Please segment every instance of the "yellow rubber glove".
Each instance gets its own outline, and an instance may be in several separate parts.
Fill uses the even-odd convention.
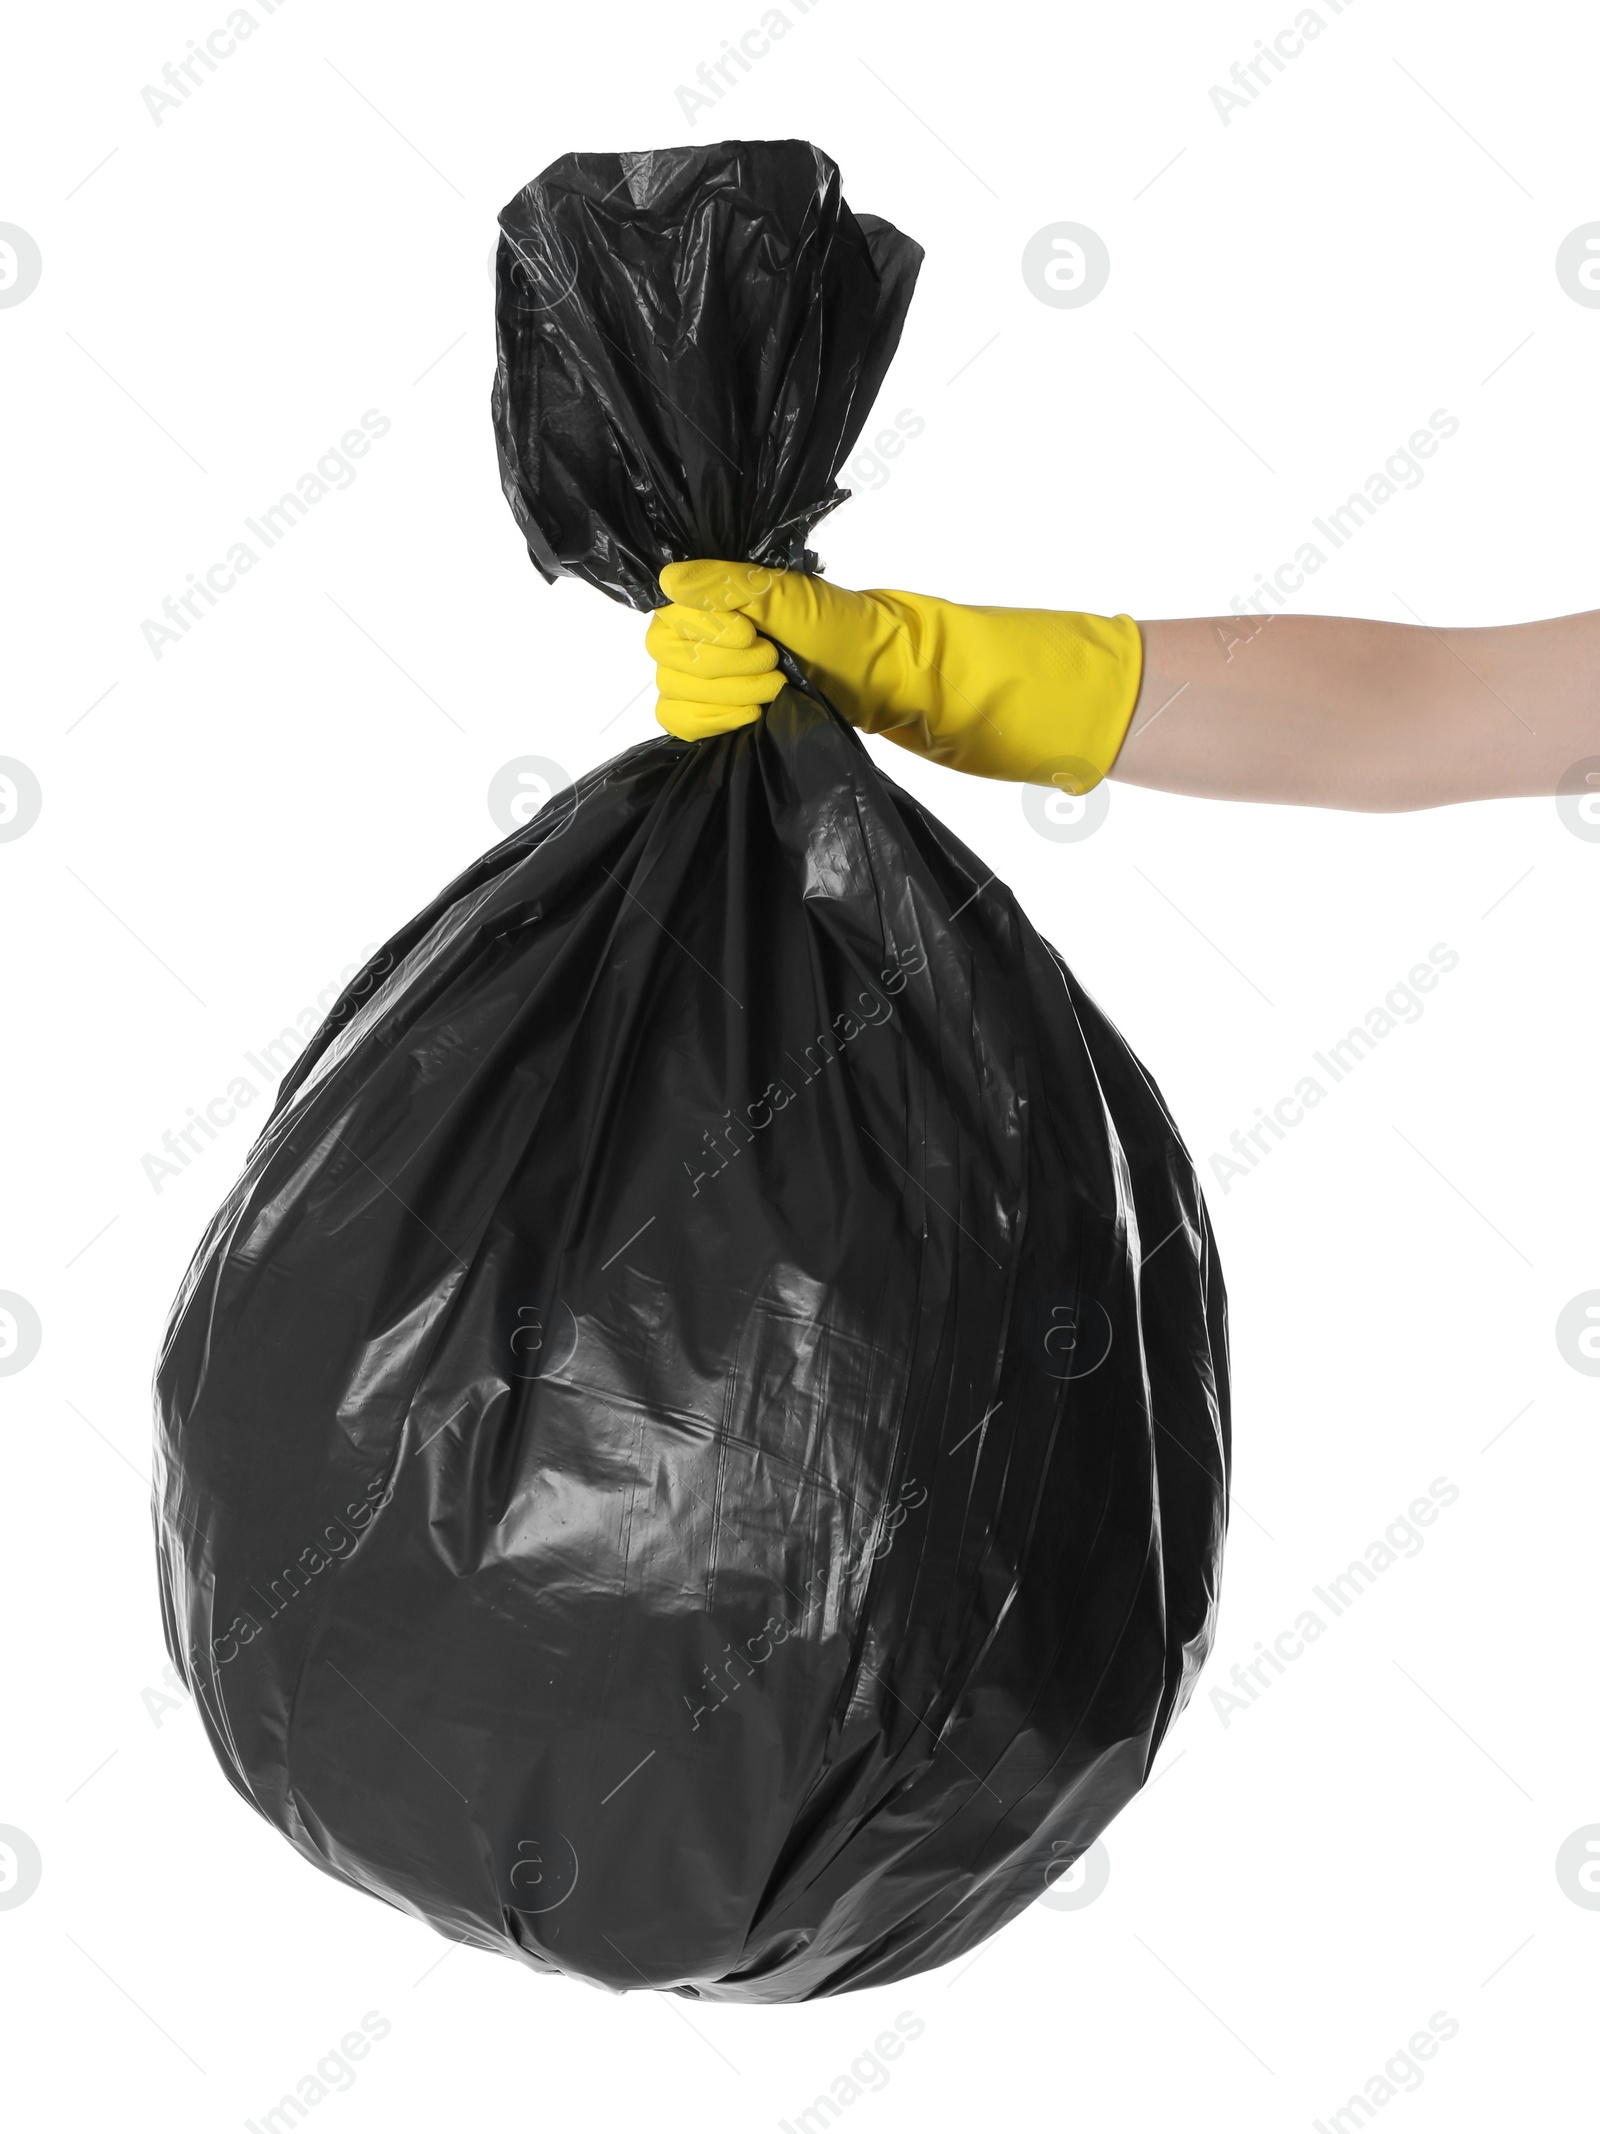
[[[654,611],[645,645],[657,663],[658,721],[679,738],[696,740],[754,722],[784,684],[772,639],[789,649],[832,703],[855,725],[968,774],[1082,791],[1097,783],[1114,762],[1137,701],[1142,665],[1142,641],[1133,619],[1017,608],[971,607],[898,591],[853,592],[804,573],[710,560],[668,565],[660,575],[670,605]]]

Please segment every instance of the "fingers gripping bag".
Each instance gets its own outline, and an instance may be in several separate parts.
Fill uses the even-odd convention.
[[[698,744],[659,737],[583,778],[470,868],[371,959],[293,1065],[244,1173],[209,1227],[172,1311],[157,1375],[156,1525],[166,1631],[227,1777],[315,1865],[466,1942],[601,1985],[724,2000],[796,2001],[898,1979],[971,1951],[1048,1888],[1139,1788],[1211,1645],[1225,1530],[1229,1439],[1224,1293],[1196,1173],[1150,1077],[989,869],[903,792],[784,652],[787,685],[758,722]],[[501,217],[493,412],[505,490],[535,564],[648,610],[667,562],[709,555],[800,568],[894,350],[921,256],[908,237],[845,206],[835,165],[806,142],[780,141],[559,159]]]

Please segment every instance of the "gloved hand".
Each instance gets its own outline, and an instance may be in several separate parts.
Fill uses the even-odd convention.
[[[1015,608],[970,607],[899,591],[852,592],[805,573],[709,560],[668,565],[659,581],[671,604],[653,613],[645,645],[657,662],[658,721],[679,738],[696,740],[755,721],[784,684],[771,639],[787,647],[836,708],[857,726],[955,769],[986,777],[1087,790],[1114,762],[1138,697],[1142,643],[1133,619]],[[1080,759],[1082,778],[1062,774],[1063,759]]]

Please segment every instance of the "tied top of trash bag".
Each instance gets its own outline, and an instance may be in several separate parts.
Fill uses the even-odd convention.
[[[809,142],[785,140],[560,157],[501,211],[496,283],[497,365],[492,408],[503,487],[536,566],[547,579],[571,574],[641,611],[661,605],[657,574],[666,563],[708,556],[815,571],[807,540],[812,526],[848,494],[834,479],[857,439],[895,351],[923,250],[885,220],[853,214],[842,198],[837,165]]]

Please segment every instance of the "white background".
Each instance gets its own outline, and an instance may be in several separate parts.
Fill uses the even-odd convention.
[[[579,773],[654,731],[640,617],[534,575],[499,492],[488,414],[494,213],[560,152],[804,134],[841,163],[847,199],[918,236],[928,262],[881,408],[920,413],[926,430],[817,535],[838,580],[1151,616],[1224,612],[1438,408],[1460,431],[1296,597],[1302,608],[1464,625],[1595,606],[1599,318],[1557,284],[1557,244],[1600,213],[1593,105],[1600,30],[1584,9],[1354,1],[1226,126],[1208,92],[1295,18],[1292,2],[931,11],[821,0],[705,114],[685,117],[676,88],[762,16],[759,0],[549,9],[286,0],[157,126],[140,91],[226,18],[225,0],[96,5],[12,23],[0,216],[37,240],[43,278],[0,322],[5,404],[5,737],[43,789],[39,822],[0,850],[11,1037],[1,1283],[40,1314],[38,1357],[0,1382],[6,1505],[3,1823],[38,1845],[42,1882],[0,1918],[6,2085],[18,2125],[224,2130],[261,2117],[370,2009],[393,2028],[309,2125],[367,2127],[774,2128],[824,2091],[901,2009],[926,2030],[840,2121],[865,2132],[1001,2124],[1280,2129],[1328,2118],[1438,2009],[1460,2030],[1377,2118],[1412,2128],[1576,2124],[1587,2111],[1600,1918],[1558,1885],[1557,1847],[1597,1822],[1594,1565],[1599,1385],[1557,1350],[1560,1308],[1600,1283],[1594,1114],[1596,845],[1534,800],[1383,818],[1209,804],[1115,787],[1105,827],[1072,845],[1030,831],[1015,791],[891,764],[1012,886],[1154,1071],[1207,1179],[1233,1308],[1238,1489],[1217,1652],[1147,1791],[1109,1830],[1110,1886],[1082,1910],[1034,1907],[968,1965],[820,2005],[756,2010],[604,1994],[467,1951],[315,1873],[226,1786],[185,1698],[166,1705],[147,1498],[150,1372],[168,1299],[266,1109],[266,1096],[157,1193],[141,1158],[499,833],[484,796],[503,763],[533,752]],[[1460,965],[1327,1101],[1226,1192],[1209,1160],[1438,942]],[[393,423],[357,470],[158,662],[140,629],[370,408]],[[1226,1726],[1208,1696],[1440,1475],[1460,1499],[1280,1680]],[[1028,237],[1065,218],[1098,230],[1113,260],[1105,294],[1077,311],[1037,302],[1019,271]]]

